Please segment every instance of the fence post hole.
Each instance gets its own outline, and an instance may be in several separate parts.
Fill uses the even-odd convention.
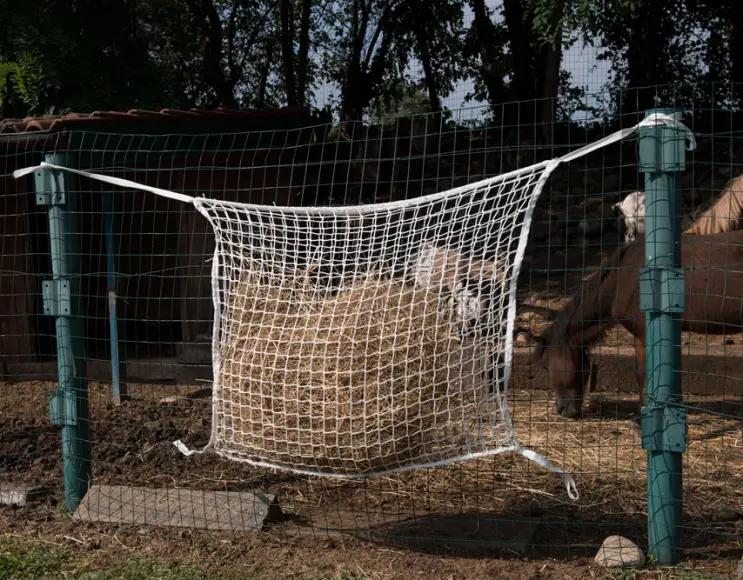
[[[645,265],[640,271],[640,309],[645,315],[646,341],[646,404],[642,410],[642,446],[648,453],[647,471],[648,493],[648,527],[649,551],[660,565],[674,565],[680,560],[682,545],[681,523],[682,511],[682,455],[686,447],[686,414],[681,404],[681,317],[684,307],[684,276],[681,264],[680,192],[679,185],[680,173],[685,170],[685,136],[683,127],[661,126],[640,128],[639,157],[640,169],[645,175],[646,203]],[[646,117],[654,113],[673,114],[673,110],[657,109],[647,111]]]
[[[114,244],[113,227],[114,214],[113,209],[113,192],[107,188],[103,193],[107,276],[107,290],[109,314],[112,381],[113,393],[113,404],[120,405],[127,395],[125,349],[119,349],[119,335],[117,311],[117,299]]]
[[[91,475],[91,457],[90,424],[83,344],[84,338],[80,315],[79,243],[75,212],[77,206],[74,189],[69,187],[71,176],[62,172],[47,169],[34,172],[36,204],[48,208],[51,259],[53,279],[43,282],[43,304],[44,314],[55,317],[58,371],[58,388],[49,401],[50,423],[62,425],[62,447],[66,504],[69,511],[74,511],[87,492]],[[48,163],[73,167],[73,158],[69,155],[47,154],[45,159]]]

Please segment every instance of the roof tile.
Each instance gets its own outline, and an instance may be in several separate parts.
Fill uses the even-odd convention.
[[[155,111],[132,109],[126,112],[106,111],[95,111],[89,114],[73,113],[66,115],[55,115],[18,119],[12,118],[0,119],[0,134],[27,133],[48,131],[49,132],[60,131],[69,126],[79,127],[86,124],[92,124],[130,122],[148,122],[171,121],[181,119],[188,121],[203,119],[204,120],[246,119],[252,117],[283,116],[293,117],[307,115],[307,109],[295,107],[284,107],[284,108],[264,110],[236,110],[220,108],[215,110],[208,110],[193,108],[188,110],[166,109]]]

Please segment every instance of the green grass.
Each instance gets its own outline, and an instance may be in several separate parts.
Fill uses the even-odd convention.
[[[10,541],[0,539],[0,580],[31,580],[51,578],[67,578],[81,580],[210,580],[219,576],[193,566],[168,564],[145,558],[137,557],[124,562],[113,562],[109,565],[95,565],[87,558],[63,547],[42,545],[29,541]]]
[[[670,572],[666,572],[659,570],[626,568],[624,569],[616,569],[611,571],[614,580],[642,580],[648,578],[655,580],[718,580],[719,577],[708,574],[702,572],[681,570]]]
[[[72,579],[77,580],[227,580],[235,579],[248,580],[263,578],[264,574],[254,569],[245,569],[238,563],[232,568],[215,572],[194,565],[170,563],[144,557],[127,557],[126,553],[106,553],[98,551],[89,554],[77,552],[71,548],[44,543],[29,539],[0,537],[0,580]],[[303,576],[313,580],[362,580],[366,577],[347,570],[329,571],[320,567]],[[269,578],[275,578],[276,574],[265,574]]]

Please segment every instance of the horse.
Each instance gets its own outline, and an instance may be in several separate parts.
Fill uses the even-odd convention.
[[[743,174],[727,183],[715,204],[699,216],[691,226],[684,233],[699,235],[707,235],[737,230],[741,227],[743,220]]]
[[[619,210],[624,217],[625,227],[625,242],[630,242],[634,241],[638,233],[644,234],[645,228],[645,193],[640,191],[635,191],[626,196],[626,197],[612,206],[612,209]]]
[[[714,205],[703,213],[693,222],[685,215],[682,221],[682,227],[685,233],[695,235],[707,235],[740,229],[743,224],[743,174],[727,183]],[[622,214],[625,225],[625,242],[632,242],[638,233],[645,234],[645,192],[636,191],[629,194],[619,202],[613,204],[612,209],[617,210]]]
[[[565,307],[556,314],[553,324],[540,336],[535,336],[536,344],[531,360],[547,369],[551,387],[556,393],[556,413],[569,418],[579,418],[582,414],[585,387],[591,368],[589,349],[605,336],[606,332],[618,324],[634,335],[637,364],[637,380],[641,406],[644,400],[645,382],[645,315],[639,309],[639,275],[645,259],[645,234],[639,234],[634,242],[621,244],[611,255],[606,267],[601,267],[599,273],[584,282]],[[743,229],[701,236],[684,233],[681,240],[681,264],[685,271],[684,290],[685,307],[681,319],[681,330],[715,336],[743,331]]]
[[[631,242],[635,240],[637,234],[645,234],[646,202],[646,197],[645,192],[636,191],[629,194],[622,200],[616,203],[612,206],[612,210],[618,210],[623,216],[625,227],[625,242]],[[683,215],[681,227],[685,230],[694,225],[691,219],[688,215]],[[717,203],[722,205],[723,201],[722,199]]]

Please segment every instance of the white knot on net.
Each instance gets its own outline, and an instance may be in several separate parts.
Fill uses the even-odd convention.
[[[201,198],[193,202],[214,227],[216,243],[212,277],[215,306],[213,422],[212,447],[219,454],[239,461],[314,475],[367,476],[519,449],[504,400],[510,369],[516,284],[533,207],[551,164],[540,165],[433,196],[398,203],[338,208],[269,208]]]

